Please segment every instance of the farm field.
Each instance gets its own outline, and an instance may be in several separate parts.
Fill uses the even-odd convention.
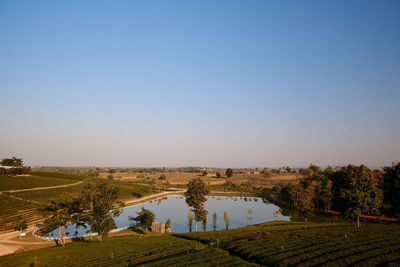
[[[9,179],[27,179],[30,181],[24,189],[28,189],[34,187],[47,187],[65,184],[73,184],[70,186],[48,189],[14,192],[4,192],[0,194],[0,200],[2,204],[0,207],[0,232],[11,230],[11,226],[18,216],[22,216],[22,218],[27,219],[29,224],[34,224],[42,220],[37,209],[40,205],[48,202],[53,199],[74,197],[78,197],[86,183],[95,183],[106,182],[111,185],[118,187],[120,190],[120,196],[121,200],[133,199],[139,194],[143,196],[157,191],[151,184],[137,184],[133,182],[111,180],[99,178],[86,178],[78,175],[54,173],[48,172],[33,172],[35,176],[5,176],[4,180]],[[10,183],[7,189],[9,190],[22,189],[17,182]],[[75,184],[80,181],[81,179],[83,183]]]
[[[0,257],[0,265],[9,266],[49,265],[68,266],[98,265],[107,266],[124,266],[128,265],[137,266],[195,266],[202,265],[207,266],[211,264],[221,266],[287,266],[291,265],[308,266],[345,266],[349,265],[360,266],[371,266],[375,265],[396,266],[400,265],[400,224],[364,224],[358,229],[352,224],[331,224],[277,223],[270,225],[256,226],[230,230],[179,234],[119,236],[106,238],[103,242],[89,241],[68,243],[65,248],[59,247],[46,248],[17,254]]]
[[[232,257],[226,251],[219,249],[209,248],[201,243],[167,235],[150,235],[148,236],[128,236],[107,238],[102,242],[93,241],[89,242],[75,242],[67,244],[65,248],[57,247],[35,250],[15,255],[11,255],[0,257],[0,265],[5,266],[35,266],[40,265],[47,266],[107,266],[111,265],[116,266],[136,265],[145,266],[167,266],[172,264],[176,266],[200,265],[208,264],[212,262],[219,265],[234,266],[248,266],[248,263],[237,257]]]
[[[315,266],[319,265],[330,266],[346,266],[351,265],[360,266],[389,265],[398,266],[400,262],[400,224],[366,224],[358,229],[352,224],[313,224],[291,223],[286,225],[264,226],[204,233],[188,233],[181,236],[205,243],[218,240],[221,248],[248,261],[262,265],[275,266]]]
[[[0,175],[0,191],[26,189],[38,187],[42,187],[55,186],[75,183],[85,178],[84,177],[75,175],[67,174],[50,173],[38,172],[31,172],[30,174],[24,175],[12,176]]]
[[[40,202],[45,202],[55,198],[59,198],[60,196],[67,197],[77,197],[81,191],[87,183],[96,183],[105,182],[120,189],[120,196],[122,200],[134,198],[133,193],[139,193],[145,195],[151,193],[155,190],[151,185],[138,184],[131,182],[118,181],[99,178],[86,178],[82,184],[70,186],[71,187],[49,189],[43,190],[16,192],[11,194],[14,196]]]
[[[224,184],[228,181],[238,185],[249,183],[253,183],[254,185],[268,187],[272,187],[275,185],[285,185],[291,182],[297,182],[298,176],[294,174],[272,174],[271,177],[264,177],[260,174],[235,174],[230,178],[226,180],[225,178],[217,178],[215,173],[210,173],[206,176],[202,176],[198,173],[184,172],[144,173],[121,173],[123,172],[114,174],[114,177],[118,177],[122,180],[133,181],[154,181],[159,183],[168,181],[171,185],[186,185],[189,181],[191,179],[198,177],[202,177],[203,180],[211,185],[220,185]],[[158,180],[161,175],[166,175],[166,180]],[[103,177],[107,177],[108,173],[103,173],[99,176]]]

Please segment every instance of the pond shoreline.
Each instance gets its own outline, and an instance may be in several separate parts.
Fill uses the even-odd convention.
[[[125,206],[131,206],[143,203],[160,198],[165,196],[174,195],[182,195],[185,193],[186,189],[182,189],[184,190],[169,191],[165,191],[158,193],[142,197],[143,198],[136,199],[132,199],[124,200]],[[216,191],[212,191],[207,195],[214,196],[235,196],[239,197],[241,196],[254,197],[258,197],[256,194],[252,193],[234,192]]]

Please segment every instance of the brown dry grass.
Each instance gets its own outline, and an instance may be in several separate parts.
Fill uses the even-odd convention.
[[[226,181],[226,179],[217,178],[214,173],[211,173],[206,176],[202,176],[198,173],[178,172],[154,173],[138,173],[115,173],[114,176],[118,179],[128,181],[154,181],[157,183],[163,183],[168,182],[172,185],[179,185],[186,184],[192,179],[196,177],[201,177],[206,182],[212,185],[224,184]],[[270,177],[265,177],[261,174],[235,174],[230,178],[228,180],[235,184],[239,185],[249,183],[256,186],[272,187],[276,185],[285,185],[292,182],[296,182],[298,180],[298,176],[295,174],[274,174]],[[159,180],[159,178],[163,173],[166,177],[166,180]],[[106,177],[107,177],[108,173],[104,173],[100,175]]]

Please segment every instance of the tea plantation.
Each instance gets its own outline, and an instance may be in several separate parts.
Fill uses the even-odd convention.
[[[111,185],[119,188],[121,200],[133,199],[137,194],[144,195],[142,196],[156,192],[156,190],[152,185],[140,184],[129,182],[105,179],[101,178],[88,178],[81,175],[75,174],[57,173],[37,171],[33,171],[25,176],[4,176],[0,175],[0,232],[12,231],[12,223],[20,216],[28,221],[29,226],[40,222],[42,218],[37,210],[40,205],[48,202],[53,199],[69,197],[79,197],[82,190],[87,183],[94,183],[106,182]],[[6,192],[9,190],[18,190],[20,189],[27,189],[26,191]],[[40,190],[28,190],[36,187],[44,187]],[[45,188],[55,186],[68,185],[64,187],[52,188]]]
[[[26,189],[38,187],[42,187],[55,186],[75,183],[85,178],[84,176],[71,174],[57,173],[45,172],[33,171],[26,175],[16,176],[12,176],[0,175],[0,191],[13,190]]]
[[[103,242],[91,241],[80,241],[67,244],[65,248],[61,247],[53,247],[0,257],[0,266],[119,266],[265,266],[400,266],[400,224],[364,224],[359,230],[352,224],[320,224],[282,223],[280,224],[250,227],[233,230],[164,235],[122,236],[106,238]]]
[[[321,265],[328,266],[340,266],[357,265],[361,266],[390,265],[396,266],[400,265],[400,224],[366,224],[359,228],[355,227],[354,224],[289,224],[285,225],[265,226],[204,233],[193,233],[182,235],[182,237],[203,242],[218,242],[223,249],[248,261],[262,265],[275,266],[317,266]]]

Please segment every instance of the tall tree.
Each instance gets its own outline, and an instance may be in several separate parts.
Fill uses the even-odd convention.
[[[230,168],[229,167],[226,171],[226,173],[225,173],[228,178],[231,178],[233,175],[233,170]]]
[[[203,231],[205,232],[207,228],[207,216],[204,216],[202,221]]]
[[[217,226],[217,214],[215,211],[213,214],[213,222],[212,226],[214,231],[216,230]]]
[[[148,210],[143,207],[142,207],[141,211],[136,213],[140,216],[140,225],[144,227],[149,228],[151,227],[153,222],[154,222],[155,216],[155,214],[149,210]]]
[[[379,215],[383,200],[383,192],[381,188],[382,181],[379,173],[368,168],[364,165],[357,166],[350,165],[344,167],[335,173],[334,184],[335,184],[336,196],[339,196],[339,200],[342,204],[341,206],[345,216],[353,218],[356,218],[358,228],[360,225],[359,220],[360,214],[375,215]]]
[[[115,187],[111,187],[106,183],[101,183],[96,185],[90,184],[86,185],[82,192],[81,201],[82,199],[82,206],[85,211],[83,219],[91,226],[91,230],[98,233],[98,240],[102,242],[102,237],[107,235],[109,231],[116,228],[114,217],[119,216],[122,212],[122,207],[124,206],[124,202],[118,201],[119,195],[119,189]]]
[[[166,219],[165,228],[167,233],[169,233],[171,230],[171,219],[169,218]]]
[[[384,195],[385,203],[387,203],[391,205],[391,210],[394,215],[400,218],[400,163],[396,164],[393,164],[393,166],[384,168],[384,176],[383,174],[384,182]]]
[[[204,208],[204,203],[207,199],[206,200],[206,196],[209,192],[209,189],[207,185],[201,178],[197,177],[189,181],[187,191],[185,192],[186,202],[187,205],[193,208],[193,211],[195,215],[195,230],[197,233],[197,224],[198,222],[203,220],[204,216],[206,216],[207,212]]]
[[[46,218],[44,224],[46,229],[51,229],[58,228],[59,236],[59,240],[62,246],[66,245],[64,239],[69,225],[73,223],[80,224],[80,217],[82,210],[79,200],[60,200],[54,201],[54,200],[47,204],[46,204],[39,208],[39,210]]]
[[[224,218],[226,229],[227,231],[229,228],[230,222],[230,218],[229,214],[225,211],[224,212]]]
[[[189,208],[188,215],[187,219],[188,223],[189,232],[192,232],[193,216],[193,213],[191,208]]]
[[[300,189],[298,192],[298,197],[297,207],[300,212],[304,216],[305,222],[308,222],[308,218],[312,212],[314,208],[314,201],[313,201],[315,197],[315,190],[317,182],[316,181],[312,181],[312,182],[301,184]]]
[[[280,208],[274,212],[274,214],[276,221],[279,221],[279,215],[281,215],[282,211],[282,209]]]
[[[4,166],[21,167],[23,166],[23,162],[22,158],[19,158],[14,157],[10,158],[5,158],[1,160],[0,165]]]

